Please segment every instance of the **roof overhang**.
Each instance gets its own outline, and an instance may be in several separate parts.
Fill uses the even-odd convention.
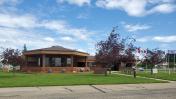
[[[82,56],[89,56],[89,54],[87,53],[82,52],[78,52],[74,51],[76,52],[68,51],[48,51],[36,50],[32,50],[34,51],[29,51],[22,53],[25,55],[38,55],[43,54],[48,55],[46,54],[51,55],[69,55]]]

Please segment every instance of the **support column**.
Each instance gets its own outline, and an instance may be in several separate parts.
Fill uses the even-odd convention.
[[[38,58],[38,65],[40,68],[41,64],[41,60],[39,56]]]
[[[85,67],[87,67],[87,55],[85,58]]]
[[[45,55],[43,53],[42,58],[42,67],[45,67]]]
[[[73,67],[73,56],[71,56],[71,67]]]

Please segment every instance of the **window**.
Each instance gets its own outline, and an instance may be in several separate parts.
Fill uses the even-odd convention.
[[[67,65],[70,65],[71,63],[71,58],[67,58]]]
[[[49,57],[46,57],[45,60],[45,64],[46,66],[50,66],[49,59]]]
[[[29,57],[27,58],[28,62],[37,62],[38,60],[38,58],[36,57]]]
[[[55,58],[55,66],[61,66],[61,58]]]
[[[52,58],[51,61],[51,65],[54,66],[61,66],[61,58]]]
[[[28,66],[40,66],[40,58],[36,56],[32,57],[27,57],[27,62]]]

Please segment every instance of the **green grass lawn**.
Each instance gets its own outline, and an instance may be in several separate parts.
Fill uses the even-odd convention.
[[[151,75],[150,72],[144,72],[146,71],[142,72],[137,72],[138,77],[139,76],[143,76],[146,77],[155,78],[167,80],[176,81],[176,73],[171,73],[169,76],[169,73],[164,71],[160,71],[156,74]]]
[[[14,73],[8,73],[0,72],[0,87],[17,87],[34,86],[44,86],[69,85],[82,85],[99,84],[125,84],[142,83],[155,83],[164,82],[162,81],[153,80],[149,79],[141,78],[136,78],[136,79],[132,77],[122,76],[123,75],[112,74],[107,76],[101,75],[97,75],[90,73],[86,73],[68,74],[40,74],[42,73],[34,74],[16,73],[14,77],[13,74]]]

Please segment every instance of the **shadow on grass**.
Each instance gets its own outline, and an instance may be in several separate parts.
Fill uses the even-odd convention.
[[[6,78],[13,78],[17,75],[12,75],[14,74],[10,75],[0,75],[0,78],[3,78],[1,79]]]
[[[24,77],[28,74],[24,75],[26,74],[22,75],[18,73],[15,73],[9,72],[7,73],[2,73],[4,74],[0,73],[0,78],[3,78],[1,79],[6,78],[11,78],[20,77]]]

